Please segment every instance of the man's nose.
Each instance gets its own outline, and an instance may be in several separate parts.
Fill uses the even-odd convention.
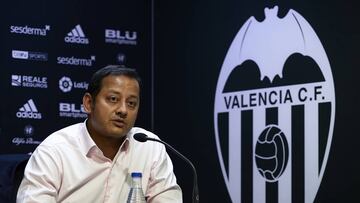
[[[116,114],[123,118],[127,116],[127,111],[128,111],[127,107],[126,102],[120,102],[120,103],[116,111]]]

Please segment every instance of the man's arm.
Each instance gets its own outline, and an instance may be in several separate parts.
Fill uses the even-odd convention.
[[[159,156],[157,160],[154,164],[151,170],[150,177],[147,194],[145,195],[148,196],[149,194],[149,198],[147,201],[150,203],[182,203],[182,193],[181,189],[177,183],[175,175],[173,171],[173,165],[170,158],[166,152],[164,146],[161,146],[161,150]]]
[[[60,166],[61,162],[60,158],[56,154],[54,149],[50,147],[40,145],[35,151],[30,158],[25,169],[24,173],[24,177],[19,187],[17,195],[17,203],[43,202],[50,203],[55,203],[61,181],[61,170]]]

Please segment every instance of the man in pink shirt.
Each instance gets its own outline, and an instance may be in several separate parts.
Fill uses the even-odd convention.
[[[176,182],[176,178],[173,172],[173,165],[163,145],[155,142],[140,143],[134,140],[133,135],[137,133],[143,133],[150,137],[159,139],[156,135],[142,128],[133,127],[136,119],[140,102],[140,79],[135,70],[120,66],[109,65],[99,70],[93,75],[87,91],[83,97],[84,108],[88,114],[88,119],[82,123],[69,126],[51,134],[39,145],[30,158],[25,170],[23,179],[18,191],[17,202],[25,203],[30,202],[48,203],[57,202],[66,202],[93,203],[102,202],[117,203],[126,201],[131,185],[131,172],[142,172],[142,187],[148,203],[182,203],[182,191]]]

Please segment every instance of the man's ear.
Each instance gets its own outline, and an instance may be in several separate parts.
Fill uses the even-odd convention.
[[[85,93],[83,97],[83,103],[84,109],[86,113],[90,114],[93,108],[92,109],[93,105],[93,101],[94,102],[92,97],[91,94],[87,93]]]

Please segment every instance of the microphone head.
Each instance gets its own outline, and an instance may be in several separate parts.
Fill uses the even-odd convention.
[[[142,133],[137,133],[133,135],[134,139],[140,142],[146,142],[148,139],[147,140],[148,136],[146,134]]]

